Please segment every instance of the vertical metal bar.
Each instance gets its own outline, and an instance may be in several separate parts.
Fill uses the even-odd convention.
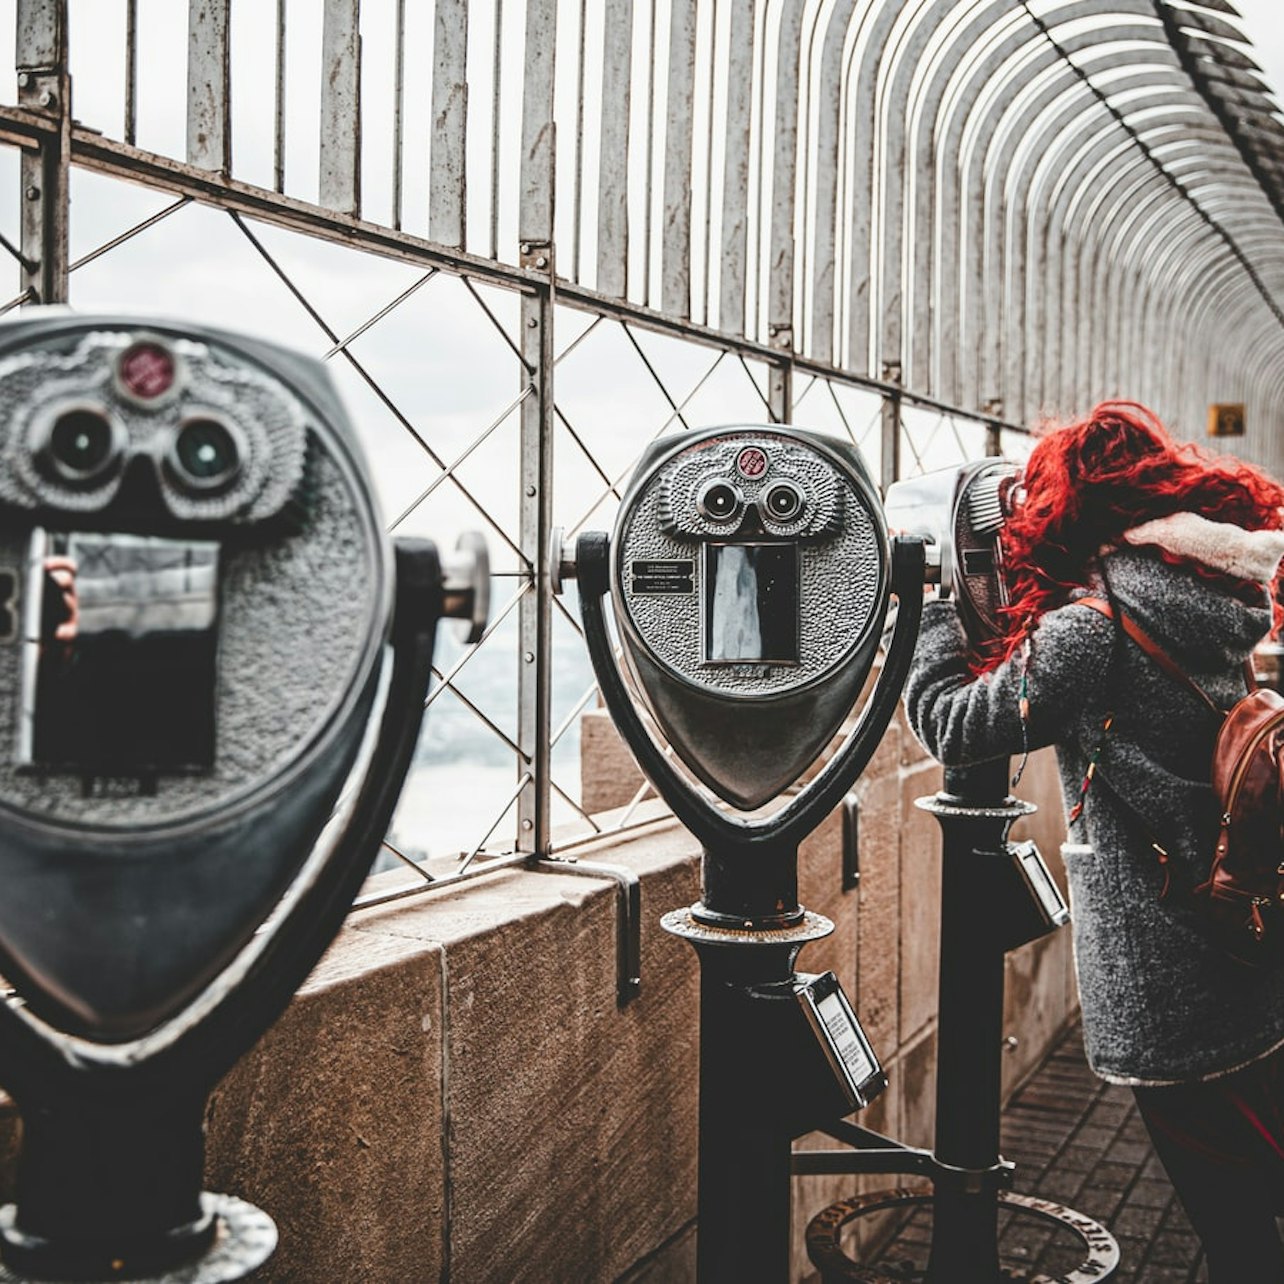
[[[274,187],[277,192],[284,192],[286,133],[285,115],[287,34],[286,27],[286,10],[287,0],[277,0],[277,13],[275,59],[274,136]]]
[[[599,179],[596,288],[600,293],[621,298],[627,293],[628,254],[628,169],[634,0],[604,0],[603,72],[599,150]]]
[[[503,120],[502,85],[502,52],[504,21],[504,9],[503,0],[494,0],[493,17],[494,46],[492,64],[492,86],[490,204],[490,257],[497,260],[499,253],[498,235],[499,219],[500,152],[499,142]]]
[[[436,0],[435,16],[432,97],[432,125],[430,143],[429,237],[443,244],[462,249],[466,244],[466,180],[468,0]],[[491,139],[493,155],[498,156],[498,131]],[[492,245],[492,258],[498,254],[498,245]],[[498,49],[499,31],[495,32]]]
[[[585,26],[587,14],[587,0],[580,0],[578,31],[578,49],[576,83],[576,120],[574,166],[572,198],[572,244],[571,279],[580,282],[583,173],[585,97],[585,74],[586,52]]]
[[[395,16],[395,46],[392,196],[392,224],[395,229],[401,230],[403,213],[403,169],[404,109],[405,87],[404,71],[405,57],[405,0],[397,0]]]
[[[791,354],[771,363],[768,378],[768,405],[770,418],[773,423],[789,424],[793,420],[793,398],[794,364]]]
[[[704,221],[700,319],[706,325],[710,325],[710,303],[712,268],[712,196],[713,188],[715,115],[713,110],[718,74],[718,48],[717,41],[719,0],[711,0],[708,8],[710,37],[709,44],[709,88],[708,109],[706,114],[705,169],[706,216]]]
[[[553,235],[553,199],[556,155],[553,114],[557,0],[528,0],[526,12],[526,55],[523,94],[519,226],[522,265],[548,276],[533,295],[524,295],[521,307],[522,355],[537,394],[523,401],[521,416],[520,546],[535,589],[524,596],[519,608],[518,745],[521,758],[517,771],[531,777],[518,796],[518,850],[544,855],[550,850],[551,650],[552,599],[548,563],[551,522],[553,444],[555,421],[554,382],[554,331],[555,269]]]
[[[360,47],[358,10],[359,0],[325,0],[322,30],[322,63],[319,203],[339,213],[355,215],[360,213]]]
[[[657,44],[658,0],[650,0],[647,66],[651,69],[647,81],[645,137],[645,176],[642,237],[642,303],[649,307],[652,299],[652,232],[655,183],[655,161],[656,131],[655,114],[658,67],[656,56]]]
[[[746,268],[748,249],[749,172],[752,101],[755,0],[731,0],[727,62],[728,67],[721,225],[721,260],[718,327],[726,333],[744,334],[746,321]]]
[[[815,198],[811,295],[812,303],[808,348],[811,355],[823,361],[832,361],[835,355],[836,279],[839,156],[842,61],[845,40],[853,15],[856,0],[839,0],[830,16],[822,47],[818,94],[816,137]],[[862,187],[854,198],[860,202],[868,199],[867,188]]]
[[[673,0],[671,12],[664,164],[664,206],[666,222],[661,251],[661,309],[666,315],[686,319],[691,317],[691,206],[694,112],[694,87],[696,40],[696,0]]]
[[[793,380],[795,265],[794,229],[796,206],[798,154],[799,78],[802,32],[803,0],[787,0],[779,18],[777,48],[767,306],[768,333],[771,345],[790,355],[770,368],[769,401],[773,421],[783,423],[793,422]]]
[[[20,106],[57,119],[58,133],[41,141],[37,151],[22,150],[20,162],[21,196],[20,233],[23,261],[21,282],[33,302],[59,303],[68,301],[69,245],[69,180],[72,117],[70,77],[67,66],[67,25],[66,0],[19,0],[17,11],[16,65]]]
[[[870,350],[883,342],[874,276],[882,264],[874,234],[874,211],[883,213],[882,238],[894,235],[898,247],[896,258],[887,257],[898,277],[900,228],[888,225],[899,217],[904,120],[880,116],[879,99],[890,92],[890,87],[880,94],[880,86],[893,72],[895,47],[889,52],[890,35],[902,6],[888,4],[873,10],[868,40],[863,51],[854,55],[857,67],[855,82],[850,90],[856,102],[852,168],[849,186],[849,210],[851,273],[849,287],[847,364],[858,373],[870,370]],[[898,334],[895,348],[875,353],[875,363],[901,362]],[[834,337],[835,354],[839,352],[840,331],[836,325]],[[880,281],[884,292],[890,287],[886,276]],[[886,211],[894,197],[896,214]],[[894,151],[896,163],[885,160]]]
[[[880,481],[883,491],[900,477],[900,471],[903,427],[902,420],[902,401],[898,392],[891,392],[883,394],[881,418]],[[888,370],[885,374],[899,373]]]
[[[189,165],[226,174],[231,168],[229,11],[231,0],[192,0],[189,11],[188,39],[186,156]]]
[[[138,62],[137,57],[137,8],[138,0],[127,0],[126,15],[125,125],[124,135],[126,143],[133,145],[136,141],[137,85]]]

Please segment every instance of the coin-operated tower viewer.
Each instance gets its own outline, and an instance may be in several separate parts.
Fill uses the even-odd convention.
[[[919,541],[889,541],[876,491],[858,451],[843,441],[781,426],[720,428],[664,438],[645,453],[622,503],[613,535],[584,533],[571,557],[555,550],[554,579],[577,575],[587,643],[608,709],[645,773],[704,848],[701,901],[666,915],[662,925],[695,946],[701,966],[700,1141],[698,1268],[701,1282],[788,1279],[791,1139],[866,1104],[886,1083],[877,1057],[834,975],[796,974],[793,963],[804,944],[832,932],[832,923],[797,903],[797,847],[847,793],[886,729],[908,668],[921,610],[923,550]],[[791,787],[842,728],[872,671],[893,592],[901,603],[881,673],[851,735],[807,787],[768,815],[751,815]],[[682,775],[648,732],[614,656],[604,603],[608,597],[634,689],[675,754],[708,792]]]
[[[244,1278],[272,1251],[276,1233],[268,1217],[236,1197],[202,1192],[204,1100],[212,1086],[276,1017],[334,935],[385,831],[413,750],[428,685],[436,624],[443,615],[485,620],[486,550],[474,539],[451,561],[426,542],[386,539],[356,438],[320,363],[260,341],[190,326],[38,309],[0,331],[0,970],[14,990],[0,1005],[0,1082],[16,1099],[24,1126],[15,1202],[0,1210],[0,1279],[182,1278],[191,1284]]]

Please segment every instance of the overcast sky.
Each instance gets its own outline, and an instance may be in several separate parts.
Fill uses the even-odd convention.
[[[1262,67],[1277,99],[1284,101],[1284,9],[1279,0],[1233,0],[1242,15],[1244,29],[1256,48],[1255,59]]]

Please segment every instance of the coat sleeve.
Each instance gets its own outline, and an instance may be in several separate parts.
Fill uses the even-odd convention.
[[[1029,708],[1027,727],[1028,748],[1033,749],[1063,741],[1086,708],[1105,708],[1107,672],[1115,643],[1114,624],[1096,611],[1071,604],[1043,616],[1027,647],[979,678],[970,671],[971,650],[952,600],[927,603],[912,668],[905,688],[905,702],[911,728],[930,754],[946,766],[961,766],[1023,751],[1020,709],[1023,679]]]

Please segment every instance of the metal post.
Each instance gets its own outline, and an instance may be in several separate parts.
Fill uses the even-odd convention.
[[[945,791],[923,805],[936,816],[943,830],[943,854],[933,1231],[927,1278],[935,1284],[951,1284],[965,1278],[969,1284],[987,1284],[1000,1278],[997,1227],[998,1193],[1011,1171],[1000,1158],[1001,1059],[1005,945],[992,920],[997,881],[1004,871],[1004,846],[1009,827],[1032,807],[1007,798],[1007,760],[1002,759],[978,768],[946,770]],[[958,1274],[961,1263],[967,1263],[967,1276]]]
[[[523,243],[523,262],[548,273],[548,286],[522,298],[521,309],[521,353],[534,385],[534,396],[528,397],[521,407],[520,541],[523,554],[529,561],[533,584],[519,606],[520,655],[518,680],[520,769],[532,777],[519,795],[517,850],[546,855],[550,845],[549,815],[551,739],[551,590],[548,573],[548,546],[551,524],[554,405],[553,383],[554,277],[552,244]]]
[[[883,394],[881,420],[880,483],[883,491],[900,477],[902,426],[902,402],[898,391],[888,391]],[[899,382],[900,366],[889,364],[884,369],[884,378],[889,382]]]
[[[781,1033],[779,1021],[794,1004],[790,983],[801,946],[818,932],[797,904],[797,847],[788,844],[761,849],[704,850],[701,905],[692,910],[708,939],[686,932],[699,957],[701,976],[697,1276],[700,1284],[738,1284],[751,1279],[779,1281],[789,1279],[791,1191],[790,1154],[794,1132],[788,1112],[790,1070],[785,1060],[790,1040]]]
[[[18,0],[16,60],[20,106],[56,120],[56,132],[42,135],[35,150],[23,149],[20,162],[22,283],[31,302],[46,304],[68,301],[69,243],[69,176],[71,149],[71,84],[67,66],[67,23],[66,0]]]
[[[553,103],[557,0],[529,0],[526,12],[526,72],[523,91],[521,188],[519,216],[521,266],[540,275],[539,284],[521,299],[521,352],[535,395],[524,400],[521,410],[520,548],[533,584],[519,606],[518,722],[519,770],[530,777],[518,796],[517,850],[545,855],[550,846],[551,672],[551,588],[548,574],[553,472],[554,404],[554,307],[556,272],[553,240],[555,148]]]

